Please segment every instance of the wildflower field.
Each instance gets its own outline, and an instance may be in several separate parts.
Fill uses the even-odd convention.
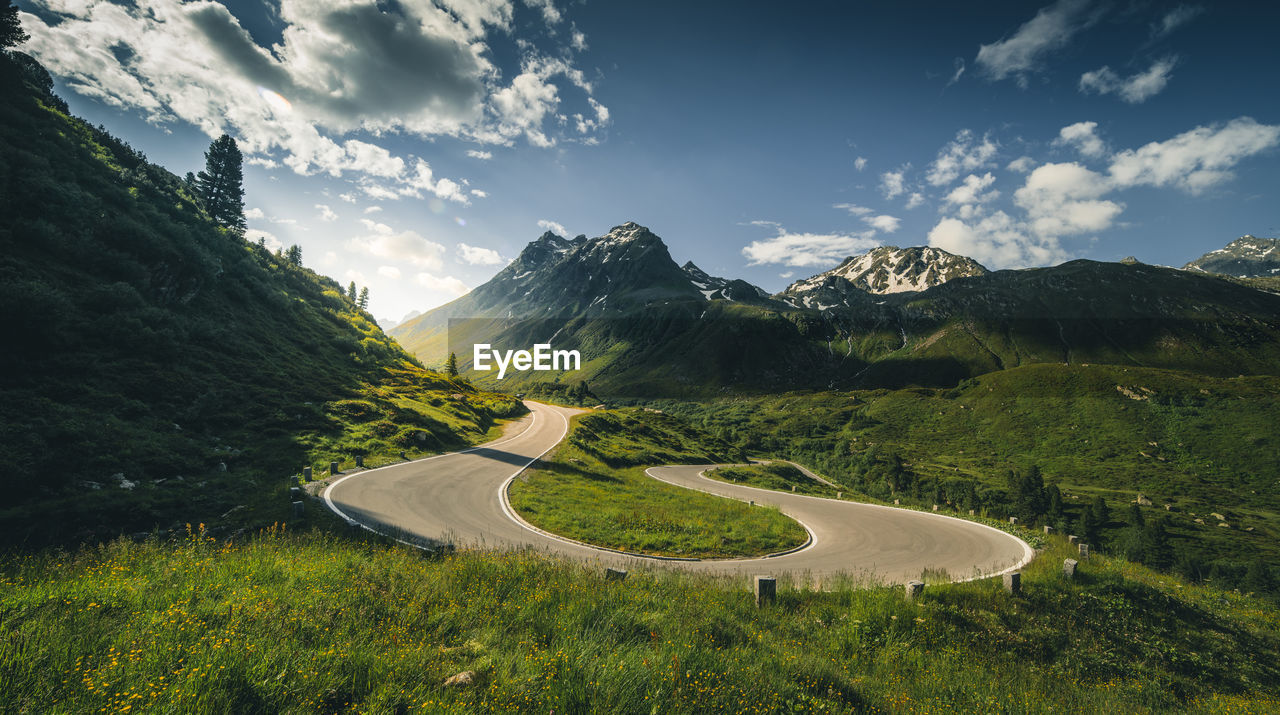
[[[7,712],[321,713],[532,712],[700,713],[705,712],[1276,712],[1280,707],[1280,611],[1258,599],[1195,585],[1126,562],[1099,557],[1084,563],[1075,582],[1062,579],[1059,566],[1071,548],[1057,538],[1024,573],[1024,594],[1008,595],[996,581],[931,586],[916,603],[903,600],[900,589],[835,587],[829,592],[783,586],[774,605],[757,610],[745,582],[654,571],[607,583],[599,571],[530,553],[464,552],[433,561],[406,547],[312,530],[297,534],[275,527],[237,544],[208,539],[196,528],[187,539],[134,543],[123,540],[82,550],[10,557],[0,568],[0,710]],[[471,686],[444,687],[445,678],[467,669],[477,674]]]

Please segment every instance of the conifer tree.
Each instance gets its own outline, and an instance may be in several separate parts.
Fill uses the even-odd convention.
[[[0,49],[16,46],[30,39],[21,26],[18,16],[18,8],[12,4],[12,0],[5,0],[3,8],[0,8]]]
[[[366,310],[368,306],[369,296],[369,291],[367,286],[361,288],[358,300],[358,308],[361,310]]]
[[[445,365],[445,372],[450,377],[457,377],[459,373],[457,365],[457,358],[455,352],[450,352]]]
[[[347,296],[350,301],[354,303],[357,299],[357,287],[355,281],[350,281],[347,291]]]
[[[225,134],[212,143],[205,153],[206,169],[197,175],[197,190],[207,213],[218,225],[242,233],[245,229],[242,157],[234,139]]]
[[[296,267],[302,267],[302,252],[301,247],[295,244],[290,246],[285,255],[285,257],[289,264]]]

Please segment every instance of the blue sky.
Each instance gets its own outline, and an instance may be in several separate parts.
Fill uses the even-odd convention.
[[[1126,255],[1175,267],[1244,234],[1280,235],[1280,54],[1273,37],[1280,11],[1256,3],[1058,2],[950,3],[721,3],[512,0],[210,2],[71,0],[17,0],[32,40],[23,48],[49,66],[74,112],[105,126],[178,174],[200,169],[208,142],[225,130],[245,149],[249,228],[273,245],[301,244],[306,264],[341,281],[370,286],[372,313],[386,320],[434,307],[485,281],[545,229],[594,236],[631,219],[665,238],[676,260],[776,290],[876,245],[936,245],[998,268],[1049,265],[1073,258],[1116,260]]]

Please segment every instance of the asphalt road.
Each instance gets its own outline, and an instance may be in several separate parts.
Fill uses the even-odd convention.
[[[509,426],[504,438],[468,450],[351,474],[333,481],[321,494],[330,508],[343,517],[382,533],[483,548],[531,547],[567,558],[630,569],[674,568],[697,572],[737,575],[771,574],[822,583],[841,573],[860,581],[899,583],[920,577],[924,569],[943,571],[954,581],[995,575],[1024,565],[1034,553],[1026,543],[998,529],[942,515],[778,492],[713,481],[699,475],[712,465],[654,467],[647,471],[651,477],[686,488],[773,506],[803,524],[814,538],[802,549],[770,558],[708,561],[663,560],[627,555],[583,545],[541,532],[522,522],[506,503],[505,488],[524,468],[564,439],[569,417],[580,410],[527,402],[532,414]]]

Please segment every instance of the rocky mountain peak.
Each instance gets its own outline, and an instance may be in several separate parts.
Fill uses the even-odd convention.
[[[1260,238],[1247,234],[1229,243],[1223,248],[1208,252],[1199,258],[1186,264],[1182,269],[1201,272],[1243,277],[1280,276],[1280,239],[1272,238]]]
[[[788,302],[806,307],[816,307],[815,300],[821,305],[845,304],[845,300],[820,300],[815,294],[820,291],[839,291],[852,289],[871,294],[884,295],[895,293],[923,291],[953,279],[986,274],[988,269],[969,258],[952,254],[942,249],[922,246],[903,248],[892,246],[882,246],[860,255],[850,257],[833,269],[796,282],[786,288],[781,295]]]

